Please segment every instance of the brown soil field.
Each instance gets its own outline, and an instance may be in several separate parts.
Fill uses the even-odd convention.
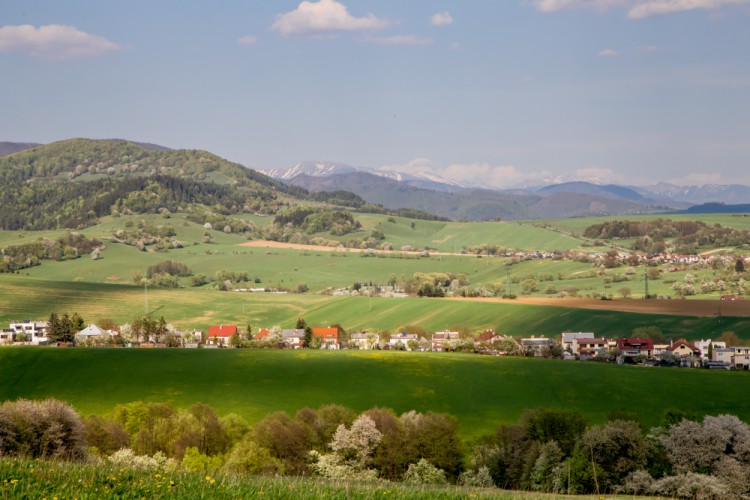
[[[303,250],[333,252],[335,251],[344,252],[353,252],[358,253],[363,251],[363,249],[353,248],[334,247],[313,245],[297,244],[265,240],[254,240],[239,244],[238,246],[249,247],[269,248],[290,249]],[[373,250],[380,253],[391,253],[419,255],[421,251],[382,250],[381,250]],[[464,254],[429,251],[430,255],[466,255]]]
[[[517,303],[533,305],[553,306],[639,313],[676,315],[706,317],[715,316],[750,317],[750,301],[744,300],[730,301],[694,299],[652,300],[638,299],[602,300],[579,298],[533,298],[529,297],[511,300],[491,298],[473,298],[469,300],[494,302]]]

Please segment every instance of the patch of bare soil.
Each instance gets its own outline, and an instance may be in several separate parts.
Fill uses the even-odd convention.
[[[634,299],[602,300],[579,298],[520,298],[511,300],[491,298],[471,299],[472,300],[550,306],[641,313],[707,317],[720,315],[738,317],[750,317],[750,301],[743,300],[737,301],[675,299],[671,300],[646,299]]]

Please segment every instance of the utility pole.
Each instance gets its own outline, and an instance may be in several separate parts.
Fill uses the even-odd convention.
[[[510,283],[510,278],[509,267],[507,263],[506,265],[506,295],[509,299],[511,294]]]
[[[648,299],[649,297],[650,299],[648,284],[648,276],[647,269],[644,270],[645,286],[645,293],[644,298]]]
[[[144,315],[148,316],[148,304],[147,285],[147,280],[144,280]]]

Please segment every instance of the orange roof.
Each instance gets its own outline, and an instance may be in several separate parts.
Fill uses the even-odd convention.
[[[263,339],[269,336],[270,332],[267,328],[263,328],[252,338],[257,339]]]
[[[335,327],[322,328],[321,326],[316,328],[312,328],[312,335],[316,336],[320,336],[327,339],[334,339],[338,340],[339,328]]]
[[[209,330],[208,337],[230,337],[237,332],[237,325],[221,325],[219,326],[209,326]]]

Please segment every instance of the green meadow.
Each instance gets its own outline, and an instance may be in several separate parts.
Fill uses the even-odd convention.
[[[492,302],[447,299],[342,297],[307,294],[280,295],[259,293],[220,292],[208,289],[145,289],[141,287],[95,283],[46,281],[11,275],[0,275],[0,325],[18,319],[46,319],[52,313],[77,312],[89,323],[108,317],[119,324],[130,322],[147,310],[182,328],[194,328],[205,332],[210,324],[251,324],[254,328],[278,325],[284,328],[292,328],[300,316],[313,325],[341,324],[348,332],[363,329],[394,331],[400,326],[415,325],[431,331],[461,326],[477,333],[486,328],[514,336],[559,336],[562,331],[589,331],[609,337],[629,336],[636,327],[657,326],[670,338],[713,338],[730,329],[742,337],[750,339],[750,318],[718,317],[694,317],[654,314],[640,314],[623,312],[521,304],[510,301]]]
[[[685,369],[665,369],[520,358],[511,358],[443,353],[415,353],[380,351],[294,351],[223,349],[101,349],[0,348],[0,400],[58,398],[69,402],[84,414],[109,414],[116,404],[137,400],[171,403],[182,408],[199,401],[214,407],[219,414],[237,413],[254,423],[275,410],[292,414],[304,407],[316,408],[325,404],[341,404],[359,412],[378,405],[396,411],[443,412],[456,416],[463,437],[472,439],[492,432],[500,423],[515,423],[525,409],[543,407],[580,410],[592,424],[605,421],[610,411],[622,408],[637,413],[646,426],[660,425],[666,409],[680,409],[697,415],[731,413],[750,420],[750,404],[742,397],[750,388],[749,373]]]
[[[442,485],[411,485],[403,483],[384,482],[338,481],[307,477],[273,477],[220,475],[180,471],[160,471],[125,469],[110,465],[2,458],[0,470],[0,495],[4,498],[75,498],[81,500],[98,500],[102,498],[133,499],[223,499],[234,500],[242,498],[303,499],[336,499],[345,500],[381,498],[385,497],[400,500],[463,500],[471,498],[488,498],[502,500],[551,500],[570,496],[503,490],[492,488],[477,488]],[[580,500],[601,499],[598,495],[576,495]],[[610,499],[631,497],[606,495]]]

